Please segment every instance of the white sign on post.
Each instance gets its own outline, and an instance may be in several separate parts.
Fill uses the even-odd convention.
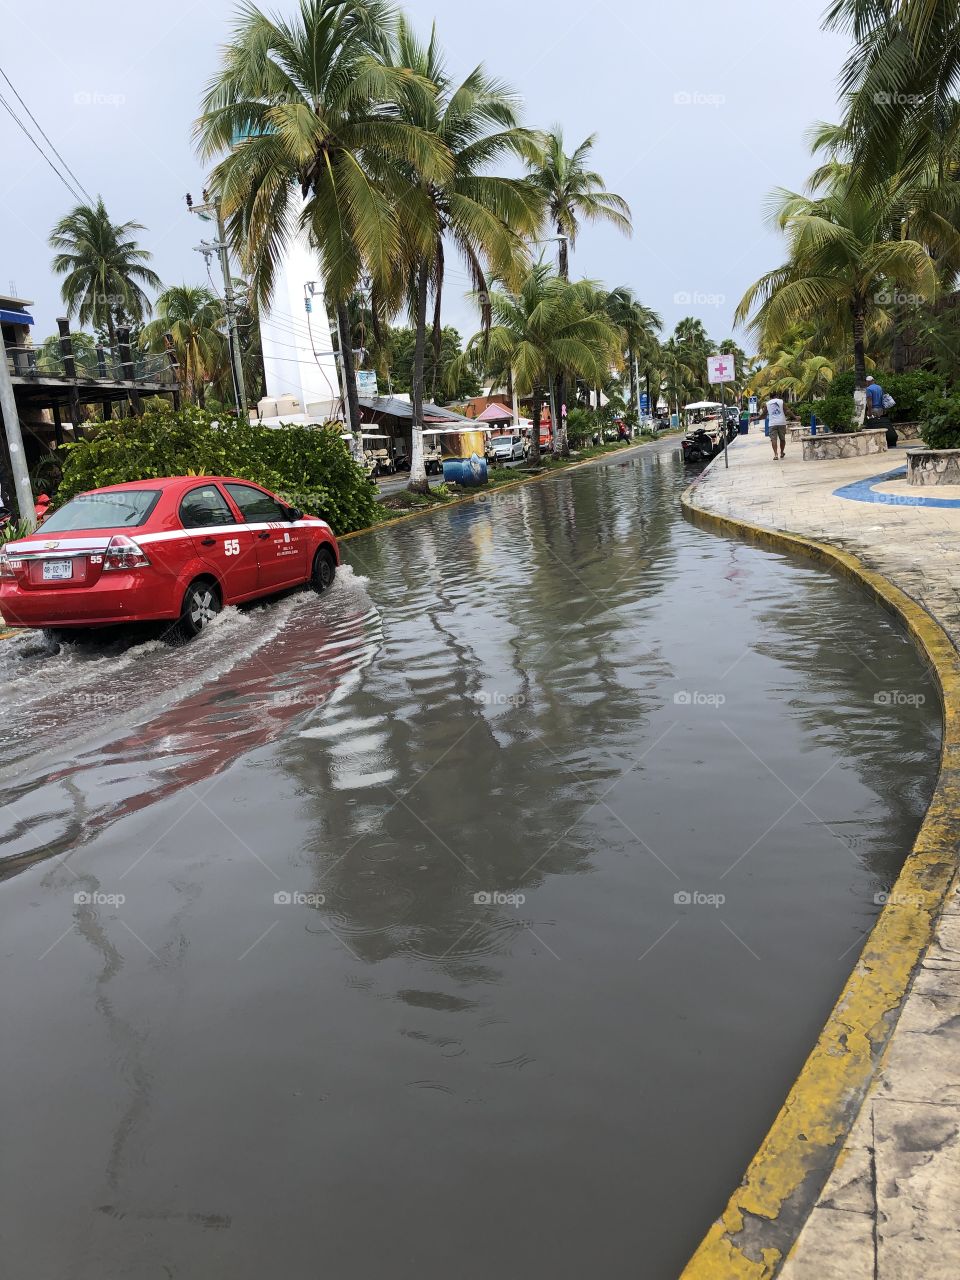
[[[708,375],[708,383],[713,384],[718,384],[735,381],[736,376],[735,367],[735,356],[728,354],[707,357]]]

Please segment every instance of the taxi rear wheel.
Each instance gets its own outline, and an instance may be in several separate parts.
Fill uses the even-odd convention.
[[[222,609],[222,600],[219,589],[211,579],[197,579],[187,588],[182,605],[180,618],[175,628],[175,635],[182,640],[192,639],[204,629]]]
[[[335,557],[329,547],[323,546],[317,550],[314,558],[311,577],[311,584],[316,592],[321,593],[332,585],[335,577],[336,569]]]

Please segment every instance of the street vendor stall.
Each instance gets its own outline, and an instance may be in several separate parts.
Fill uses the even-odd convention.
[[[485,434],[491,428],[474,426],[472,422],[470,428],[466,429],[461,425],[425,428],[423,432],[425,461],[429,455],[434,465],[441,465],[445,481],[464,485],[477,485],[487,482],[487,465],[485,455]]]

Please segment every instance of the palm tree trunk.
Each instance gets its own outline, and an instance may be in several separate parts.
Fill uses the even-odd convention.
[[[540,421],[543,403],[541,386],[537,385],[533,390],[532,420],[531,461],[538,466],[540,459]]]
[[[565,238],[561,238],[559,241],[558,272],[561,279],[565,282],[569,282],[569,241]],[[562,227],[558,225],[557,230],[559,236],[562,236]]]
[[[639,423],[638,387],[637,374],[633,345],[629,343],[627,350],[629,365],[630,386],[631,394],[631,408],[637,414]]]
[[[853,310],[853,331],[855,374],[855,384],[858,389],[864,388],[866,384],[865,353],[865,312],[862,304],[854,303]]]
[[[900,374],[904,372],[906,360],[906,344],[904,338],[906,324],[904,307],[898,303],[894,307],[893,320],[894,328],[892,346],[892,368],[894,374]]]
[[[336,305],[336,311],[342,373],[344,382],[344,393],[347,405],[349,424],[352,436],[351,451],[354,458],[359,464],[363,459],[360,410],[353,353],[352,329],[348,304],[339,300]]]
[[[411,471],[408,489],[415,492],[427,492],[429,487],[425,469],[423,447],[423,399],[427,312],[427,300],[430,263],[424,258],[419,267],[417,278],[415,346],[412,373],[412,418]]]

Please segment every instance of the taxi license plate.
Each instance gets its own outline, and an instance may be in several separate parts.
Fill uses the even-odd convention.
[[[69,559],[46,560],[43,562],[42,577],[44,581],[70,579],[73,575],[73,561]]]

